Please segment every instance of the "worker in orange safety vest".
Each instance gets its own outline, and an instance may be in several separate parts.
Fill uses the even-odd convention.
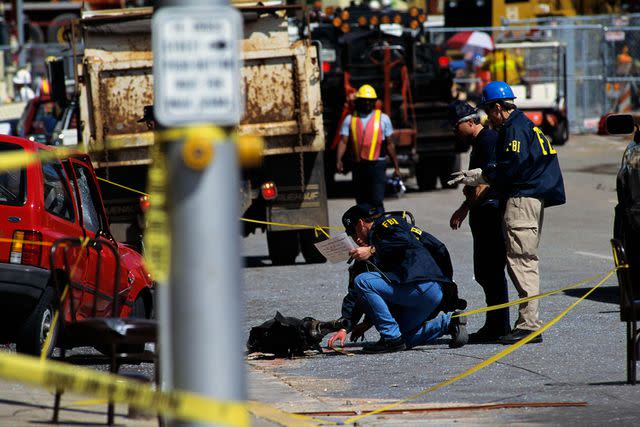
[[[357,203],[368,203],[375,207],[384,208],[383,204],[386,178],[386,155],[388,154],[393,163],[395,176],[400,176],[398,162],[392,138],[393,130],[390,118],[375,107],[377,96],[373,86],[366,84],[357,89],[354,114],[346,116],[342,124],[340,133],[341,140],[337,150],[336,170],[341,173],[344,171],[343,158],[347,150],[347,146],[351,141],[354,164],[353,173],[353,180],[355,191],[355,198]]]

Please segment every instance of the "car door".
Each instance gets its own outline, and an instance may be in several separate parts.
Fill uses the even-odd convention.
[[[87,257],[88,261],[85,292],[86,296],[80,315],[87,317],[94,316],[110,316],[112,310],[115,280],[116,258],[109,248],[98,244],[89,249]],[[83,228],[88,238],[101,242],[105,242],[116,245],[110,235],[107,220],[99,190],[96,184],[96,178],[92,168],[85,162],[75,158],[70,160],[75,178],[76,192],[79,202]],[[127,288],[119,284],[120,294],[126,294]]]
[[[80,224],[77,204],[70,186],[70,176],[58,159],[43,161],[40,169],[42,186],[40,190],[43,211],[40,220],[40,229],[44,242],[52,243],[61,238],[84,238],[84,232]],[[69,285],[74,308],[82,305],[84,298],[84,289],[82,284],[86,275],[87,259],[81,250],[75,248],[69,250],[66,262],[69,264],[67,285]],[[61,249],[52,268],[60,268],[64,265],[65,261]],[[70,309],[67,305],[65,317],[69,321]]]

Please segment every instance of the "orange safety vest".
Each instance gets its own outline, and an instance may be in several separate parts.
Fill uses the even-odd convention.
[[[372,117],[367,123],[366,127],[364,127],[361,118],[357,117],[355,111],[352,117],[350,127],[350,133],[353,143],[356,160],[376,160],[379,158],[383,137],[381,126],[381,111],[376,108]]]

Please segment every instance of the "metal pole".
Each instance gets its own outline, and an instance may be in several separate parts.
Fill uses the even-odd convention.
[[[24,25],[24,7],[23,0],[16,0],[15,6],[16,6],[15,14],[16,18],[18,50],[18,67],[23,68],[26,63],[26,53],[24,49],[25,40]]]
[[[183,150],[185,141],[168,142],[168,207],[171,233],[170,314],[170,343],[172,363],[171,382],[175,389],[187,390],[225,400],[246,400],[241,324],[243,324],[241,310],[242,305],[239,212],[239,169],[235,144],[228,140],[211,141],[214,152],[210,163],[200,171],[186,166]],[[159,0],[158,7],[228,6],[228,0]],[[171,426],[195,426],[200,424],[172,420]]]

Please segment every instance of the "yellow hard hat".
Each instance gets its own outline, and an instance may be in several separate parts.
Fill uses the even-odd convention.
[[[374,99],[374,100],[378,98],[375,91],[373,87],[367,84],[365,84],[359,88],[356,94],[356,98]]]

